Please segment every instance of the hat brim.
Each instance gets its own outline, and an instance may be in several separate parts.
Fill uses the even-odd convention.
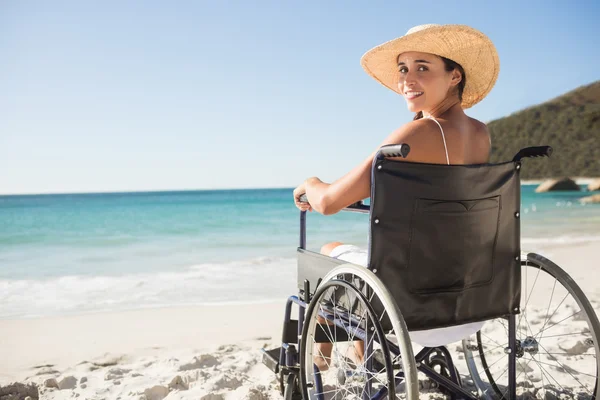
[[[499,71],[499,58],[494,45],[486,35],[470,27],[462,25],[445,25],[430,27],[384,43],[366,52],[361,59],[361,64],[365,71],[384,86],[396,92],[401,94],[398,88],[399,74],[397,62],[398,55],[411,51],[429,53],[444,57],[453,60],[463,67],[466,77],[466,84],[463,92],[462,107],[466,109],[481,101],[492,89],[497,79]]]

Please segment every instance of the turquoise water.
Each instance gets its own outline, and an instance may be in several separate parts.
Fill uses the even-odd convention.
[[[295,280],[294,252],[298,244],[298,213],[292,202],[292,189],[257,189],[251,190],[14,196],[0,196],[0,318],[76,313],[176,305],[263,301],[283,298],[294,290]],[[522,240],[524,249],[539,250],[559,244],[600,241],[600,205],[582,205],[577,201],[588,192],[559,192],[536,194],[534,185],[524,185],[522,195]],[[315,249],[325,242],[336,240],[365,246],[367,242],[368,216],[345,212],[328,218],[311,212],[308,217],[308,244]]]

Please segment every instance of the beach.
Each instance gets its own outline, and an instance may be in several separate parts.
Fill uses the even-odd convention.
[[[273,374],[260,363],[259,349],[273,344],[280,335],[284,301],[277,303],[197,307],[167,308],[61,317],[1,321],[0,359],[0,378],[3,384],[16,381],[36,383],[43,390],[43,398],[56,399],[69,398],[77,392],[84,398],[139,398],[154,387],[159,386],[169,389],[169,384],[180,377],[179,395],[174,393],[168,398],[198,398],[211,393],[220,393],[229,398],[244,398],[254,390],[263,394],[273,393]],[[45,388],[44,382],[53,377],[58,382],[73,376],[78,383],[72,388],[64,390]],[[159,395],[150,395],[142,398],[154,398]]]
[[[37,384],[42,398],[49,399],[119,399],[263,399],[280,397],[275,375],[261,363],[260,349],[278,347],[285,302],[284,298],[279,301],[266,303],[160,308],[54,317],[0,320],[0,381],[4,384],[14,381]],[[592,302],[597,314],[600,303],[600,283],[590,277],[600,244],[590,243],[559,246],[544,254],[563,267],[580,286]],[[449,345],[449,349],[454,353],[461,373],[467,374],[454,345]],[[63,389],[49,387],[52,377]],[[429,392],[428,397],[439,396],[434,392]]]
[[[0,196],[0,378],[0,387],[16,382],[36,384],[42,399],[253,399],[280,398],[277,378],[261,361],[261,348],[279,348],[286,298],[297,293],[295,250],[298,244],[298,213],[290,200],[290,188],[244,190],[17,196]],[[522,251],[535,251],[558,263],[579,284],[597,312],[600,302],[600,284],[594,279],[600,245],[600,215],[598,206],[578,203],[585,192],[534,193],[535,185],[522,185]],[[308,248],[316,250],[324,243],[334,240],[367,246],[368,216],[344,212],[328,218],[312,212],[308,217]],[[449,344],[464,378],[468,373],[457,344]],[[559,335],[576,336],[575,325],[560,327]],[[434,398],[441,393],[430,389],[421,397]],[[488,335],[503,333],[492,326]],[[552,287],[539,299],[543,304]],[[582,347],[575,342],[569,349]]]
[[[546,8],[535,3],[472,2],[463,7],[428,1],[423,18],[400,18],[410,10],[405,3],[388,2],[378,7],[357,2],[282,2],[257,4],[250,2],[12,2],[0,4],[0,247],[0,400],[341,400],[452,400],[459,398],[505,399],[516,386],[517,400],[600,400],[600,282],[598,278],[600,241],[600,82],[596,68],[599,2],[562,2]],[[338,260],[366,260],[331,273],[320,250],[336,247]],[[556,69],[542,67],[553,62],[558,53],[582,60],[556,78]],[[391,188],[398,196],[378,195],[399,173],[408,184]],[[414,332],[398,332],[402,312],[412,329],[437,327]],[[409,172],[384,167],[401,159],[412,164]],[[298,192],[310,197],[310,211],[298,203]],[[444,180],[445,170],[463,177],[463,181]],[[430,188],[421,193],[408,193],[411,185]]]

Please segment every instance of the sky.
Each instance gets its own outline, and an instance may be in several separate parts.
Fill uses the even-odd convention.
[[[312,175],[330,183],[364,160],[389,133],[413,118],[402,97],[378,84],[361,69],[360,57],[372,47],[405,34],[413,26],[430,23],[469,25],[484,32],[494,43],[500,56],[500,74],[494,89],[482,102],[465,112],[487,123],[600,79],[600,2],[596,1],[293,1],[289,0],[269,1],[59,1],[0,0],[0,194],[293,187]]]

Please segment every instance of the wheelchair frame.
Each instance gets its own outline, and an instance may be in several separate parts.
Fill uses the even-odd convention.
[[[263,349],[263,363],[279,376],[281,392],[286,399],[297,399],[308,395],[304,366],[308,362],[302,349],[306,347],[305,315],[313,315],[315,304],[312,299],[320,298],[333,282],[361,291],[344,280],[335,280],[341,275],[354,271],[353,267],[342,261],[306,250],[306,212],[300,212],[300,238],[297,252],[299,260],[299,294],[290,296],[287,300],[285,308],[282,338],[282,347],[270,350]],[[416,399],[419,395],[417,372],[421,372],[440,387],[447,391],[451,399],[462,398],[472,400],[490,396],[476,380],[471,364],[467,364],[477,390],[477,395],[464,388],[447,346],[425,347],[414,356],[403,317],[392,299],[398,316],[396,331],[403,336],[396,345],[384,339],[391,353],[401,355],[402,368],[397,373],[387,367],[386,372],[392,376],[393,384],[390,388],[383,389],[373,395],[367,390],[370,399],[378,400],[395,393],[397,384],[404,382],[407,398]],[[523,347],[516,337],[517,320],[515,312],[506,316],[508,324],[508,346],[503,349],[508,358],[508,389],[504,393],[509,400],[516,399],[516,367],[517,357],[523,354]],[[365,342],[369,333],[359,326],[353,326],[351,318],[349,324],[342,319],[336,319],[322,309],[317,314],[332,323],[327,325],[330,335],[332,331],[342,339],[355,338]],[[596,315],[588,315],[589,303],[579,288],[572,282],[580,297],[575,296],[578,303],[583,301],[588,303],[579,306],[585,309],[593,340],[597,350],[600,328]],[[373,172],[377,161],[387,157],[405,157],[409,151],[408,145],[392,145],[381,148],[374,159]],[[532,263],[548,272],[562,269],[538,254],[529,253],[525,259],[521,259],[521,266],[527,266]],[[548,146],[524,148],[512,160],[520,169],[520,160],[525,157],[550,156],[552,149]],[[363,267],[356,266],[356,271],[360,279],[375,283],[369,289],[383,284],[372,272]],[[359,202],[347,207],[343,210],[361,213],[370,213],[371,207]],[[598,396],[598,381],[597,377],[600,361],[596,359],[596,386],[592,395],[592,400]],[[315,329],[314,343],[331,341],[331,337],[320,337]],[[292,307],[295,303],[298,307],[298,319],[292,319]],[[310,282],[316,282],[316,289],[312,295]],[[375,327],[380,338],[385,337],[380,328]],[[392,360],[385,358],[386,367],[392,365]],[[315,372],[316,385],[321,375]],[[463,339],[463,347],[467,353],[467,343]],[[371,350],[368,344],[366,359]],[[370,377],[366,384],[370,389]],[[330,270],[324,277],[322,272]],[[300,355],[296,346],[301,347]],[[434,367],[440,367],[439,373]],[[323,399],[322,394],[316,398]]]

